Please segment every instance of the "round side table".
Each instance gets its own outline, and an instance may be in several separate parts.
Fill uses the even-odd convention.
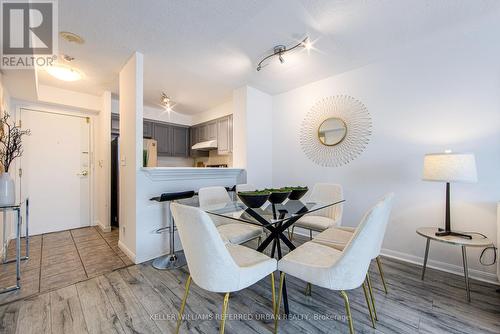
[[[432,240],[462,247],[462,255],[463,261],[465,282],[467,295],[467,299],[470,303],[470,294],[467,259],[466,248],[469,247],[484,247],[493,246],[492,241],[478,234],[471,233],[472,239],[467,239],[455,236],[435,236],[439,229],[435,227],[421,227],[416,230],[416,233],[427,239],[423,266],[421,279],[424,280],[425,273],[431,239]]]

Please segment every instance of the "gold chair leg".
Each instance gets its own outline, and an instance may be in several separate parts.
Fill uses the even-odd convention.
[[[382,265],[381,260],[379,255],[378,257],[377,255],[376,260],[378,267],[381,278],[383,285],[385,293],[386,295],[388,292],[388,290],[386,284],[382,267]]]
[[[189,274],[187,281],[186,280],[185,291],[184,296],[182,301],[181,306],[179,313],[179,316],[177,322],[176,333],[178,334],[182,320],[187,299],[189,292],[191,281],[191,277]]]
[[[311,283],[307,283],[306,286],[306,290],[305,288],[304,294],[307,296],[311,296],[312,294],[312,287]]]
[[[271,280],[272,298],[273,311],[273,315],[276,314],[276,301],[275,284],[275,279],[274,272],[270,274]]]
[[[223,334],[225,330],[225,323],[227,315],[227,310],[228,306],[229,298],[230,293],[229,292],[225,294],[222,311],[221,317],[220,328],[219,334]]]
[[[367,289],[365,282],[363,282],[362,286],[364,293],[365,298],[372,324],[372,327],[375,328],[375,322],[374,317],[372,311],[371,305],[369,299]]]
[[[349,302],[348,297],[346,292],[342,290],[343,291],[340,291],[341,294],[344,299],[346,312],[348,318],[349,328],[350,334],[354,334],[353,320],[352,317]]]
[[[373,309],[374,315],[375,320],[378,321],[377,313],[376,310],[375,301],[373,293],[371,281],[369,273],[367,273],[366,278],[370,295]]]
[[[278,323],[280,310],[282,295],[282,291],[285,277],[285,273],[281,272],[280,275],[280,281],[278,293],[278,297],[275,311],[274,318],[274,333],[276,334],[278,330]]]

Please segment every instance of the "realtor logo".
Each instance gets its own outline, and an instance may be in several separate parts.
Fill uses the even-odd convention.
[[[1,0],[1,16],[2,20],[1,29],[2,55],[1,68],[12,69],[32,68],[36,65],[41,66],[50,66],[55,59],[55,55],[57,55],[57,4],[56,0],[25,1],[13,0]]]

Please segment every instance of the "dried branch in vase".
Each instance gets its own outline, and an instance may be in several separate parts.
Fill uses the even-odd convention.
[[[12,161],[23,154],[22,137],[26,135],[30,135],[30,130],[22,130],[21,127],[16,125],[15,122],[11,122],[10,115],[5,111],[3,115],[0,119],[0,127],[2,130],[0,134],[0,162],[4,168],[4,172],[8,173]]]

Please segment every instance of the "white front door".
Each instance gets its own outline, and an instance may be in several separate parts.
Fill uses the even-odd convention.
[[[88,118],[84,117],[26,109],[21,109],[20,117],[23,129],[30,129],[31,135],[23,138],[24,152],[22,156],[20,166],[22,170],[21,185],[21,195],[23,199],[29,196],[30,202],[30,234],[39,234],[81,227],[90,226],[90,126]]]

